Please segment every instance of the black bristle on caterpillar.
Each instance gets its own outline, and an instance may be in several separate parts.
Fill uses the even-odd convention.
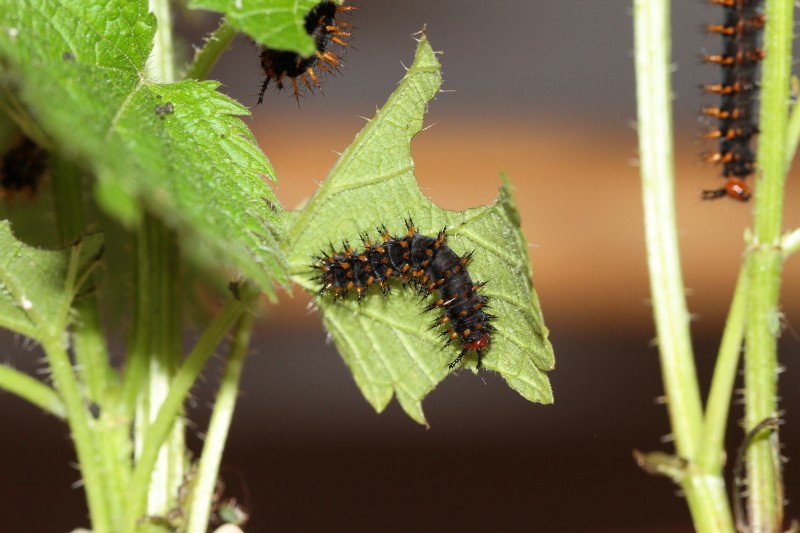
[[[440,336],[445,338],[445,347],[456,342],[461,348],[460,354],[448,365],[452,370],[468,352],[475,351],[477,355],[477,368],[481,366],[483,353],[490,345],[492,332],[496,329],[489,323],[496,317],[486,312],[488,298],[477,293],[484,283],[473,281],[466,268],[472,257],[471,253],[460,256],[448,246],[446,228],[439,232],[435,238],[418,233],[412,221],[408,219],[406,236],[394,237],[383,226],[378,228],[382,242],[375,243],[366,235],[360,235],[364,249],[356,252],[346,241],[339,252],[331,245],[331,252],[314,257],[312,268],[320,272],[314,279],[321,283],[318,298],[329,292],[335,301],[345,298],[350,291],[355,291],[360,302],[371,286],[377,285],[386,298],[391,291],[390,279],[396,278],[404,285],[413,285],[424,298],[438,291],[438,298],[425,307],[425,312],[442,308],[445,312],[431,324],[431,329],[441,326],[445,327]]]
[[[18,142],[4,153],[0,162],[0,189],[10,201],[15,193],[26,192],[35,194],[47,165],[47,151],[42,148],[28,137],[23,136]]]
[[[719,96],[720,104],[706,107],[702,110],[703,115],[717,120],[716,126],[709,129],[704,138],[717,140],[717,150],[705,155],[705,161],[722,165],[722,176],[727,182],[719,189],[703,190],[702,199],[715,199],[727,196],[740,201],[748,201],[751,195],[750,188],[745,179],[755,171],[755,152],[752,145],[753,138],[758,132],[755,113],[755,103],[758,86],[757,76],[758,66],[765,54],[759,43],[766,18],[760,10],[761,0],[709,0],[714,4],[722,6],[725,11],[724,21],[720,24],[710,24],[706,26],[707,32],[723,36],[722,54],[707,54],[703,56],[705,62],[719,65],[722,70],[721,83],[704,85],[705,93]]]
[[[299,100],[300,88],[298,79],[308,91],[321,86],[317,69],[327,74],[338,70],[342,62],[341,57],[330,49],[332,43],[345,47],[349,46],[346,39],[350,37],[349,24],[336,18],[337,14],[357,9],[353,7],[340,6],[332,2],[322,2],[310,10],[306,15],[304,21],[305,30],[315,43],[315,54],[306,58],[292,51],[279,50],[263,47],[260,57],[262,68],[266,76],[259,95],[258,104],[261,104],[269,83],[273,80],[278,89],[282,91],[286,78],[290,80],[295,98]]]

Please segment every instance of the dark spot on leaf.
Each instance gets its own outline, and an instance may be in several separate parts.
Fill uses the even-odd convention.
[[[155,114],[161,117],[170,114],[174,113],[174,106],[171,102],[167,102],[162,105],[156,105],[154,108]]]

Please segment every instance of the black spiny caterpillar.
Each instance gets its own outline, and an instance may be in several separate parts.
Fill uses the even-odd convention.
[[[484,283],[473,282],[466,268],[471,258],[471,253],[460,256],[447,246],[446,227],[435,238],[418,233],[411,220],[406,223],[407,235],[400,237],[392,237],[384,226],[380,228],[381,242],[375,243],[365,235],[361,236],[364,249],[357,252],[345,242],[343,251],[336,251],[331,244],[331,253],[322,252],[311,266],[320,273],[315,278],[322,284],[317,296],[332,293],[334,301],[344,298],[351,290],[356,292],[360,302],[371,285],[377,285],[386,297],[390,291],[389,279],[396,278],[404,285],[413,285],[425,297],[438,291],[438,298],[424,308],[428,312],[441,307],[445,312],[432,323],[432,328],[443,326],[441,336],[446,338],[445,346],[455,342],[461,347],[460,354],[448,365],[452,370],[467,353],[474,350],[477,355],[477,366],[481,367],[482,353],[489,347],[492,333],[495,329],[490,323],[494,316],[486,312],[488,298],[477,293]]]

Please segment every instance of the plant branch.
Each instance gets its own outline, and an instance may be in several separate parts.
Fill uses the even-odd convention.
[[[90,400],[99,404],[108,384],[116,378],[110,366],[108,351],[102,334],[96,298],[93,294],[74,302],[77,316],[72,328],[73,350],[82,379],[87,389],[87,395]],[[75,242],[86,233],[86,219],[84,209],[84,189],[79,168],[63,155],[56,153],[52,156],[51,169],[54,202],[56,211],[61,243],[67,245]]]
[[[0,364],[0,389],[5,390],[39,407],[46,412],[62,420],[66,420],[66,412],[64,404],[60,396],[54,389],[25,373],[15,369],[5,364]]]
[[[169,386],[169,391],[148,431],[143,443],[130,488],[128,526],[132,527],[138,518],[144,514],[145,498],[159,450],[172,429],[187,395],[206,363],[229,329],[250,306],[258,294],[257,290],[247,285],[240,289],[240,299],[234,298],[230,299],[206,329],[175,375]]]
[[[151,70],[149,74],[157,81],[165,83],[170,83],[176,80],[172,26],[172,15],[170,2],[163,0],[149,0],[149,9],[155,15],[158,22],[158,28],[156,32],[153,45],[153,49],[150,56],[151,66]]]
[[[140,225],[136,230],[136,306],[132,345],[129,355],[124,393],[125,412],[129,413],[135,404],[134,442],[137,464],[158,412],[169,393],[169,385],[182,358],[182,312],[180,242],[176,234],[161,219],[150,213],[145,213]],[[164,516],[174,506],[183,475],[185,449],[183,424],[173,420],[171,438],[157,452],[157,464],[148,477],[146,514]],[[158,26],[149,60],[148,76],[155,81],[167,84],[176,80],[171,11],[169,0],[148,0],[149,8],[158,20]],[[129,503],[128,508],[137,507]]]
[[[637,92],[639,132],[639,141],[648,264],[655,321],[670,416],[677,449],[681,457],[693,460],[700,440],[701,426],[700,398],[694,366],[689,331],[689,315],[686,307],[677,240],[674,203],[672,131],[670,104],[672,97],[669,73],[668,3],[664,0],[637,0],[635,3]]]
[[[706,408],[702,441],[697,461],[701,471],[718,472],[723,468],[725,460],[724,443],[729,411],[733,396],[733,390],[738,369],[744,334],[749,282],[746,266],[742,265],[729,311],[714,370]]]
[[[634,0],[635,56],[637,91],[637,111],[647,254],[651,291],[661,365],[668,410],[677,453],[688,465],[681,482],[697,531],[704,532],[732,531],[732,519],[720,472],[703,472],[695,465],[702,436],[702,410],[689,332],[689,321],[680,266],[675,216],[671,108],[672,97],[670,75],[669,2],[665,0]]]
[[[764,36],[765,59],[762,66],[759,153],[758,167],[760,171],[755,201],[753,230],[746,260],[749,279],[748,314],[745,343],[745,431],[749,432],[764,420],[777,416],[777,338],[780,328],[779,294],[783,260],[781,245],[781,232],[784,201],[789,93],[794,6],[792,0],[768,0],[766,4],[766,20]],[[775,468],[773,447],[768,439],[769,431],[765,430],[754,437],[747,453],[748,505],[750,529],[757,532],[779,531],[782,523],[783,502],[779,496],[780,470]]]
[[[163,225],[162,221],[146,213],[136,236],[136,308],[132,346],[129,354],[130,374],[126,376],[125,401],[136,405],[135,446],[138,461],[142,452],[143,444],[149,437],[150,427],[169,392],[170,383],[181,359],[181,326],[180,265],[177,236]],[[173,502],[182,479],[182,470],[178,472],[168,445],[161,453],[158,471],[151,487],[148,514],[163,515],[167,513]],[[177,436],[181,450],[180,464],[183,460],[183,439]],[[126,412],[130,414],[132,405],[128,403]]]
[[[251,334],[253,315],[247,310],[240,319],[233,336],[232,344],[210,421],[198,467],[194,488],[194,497],[190,498],[191,506],[188,512],[187,531],[207,531],[211,510],[211,506],[216,487],[222,455],[230,426],[239,389],[239,384]]]
[[[41,340],[52,374],[55,387],[63,400],[72,437],[76,450],[83,480],[93,527],[97,531],[112,531],[108,500],[109,496],[102,473],[102,464],[93,438],[90,420],[66,349],[64,331],[68,322],[70,305],[65,305],[44,333]],[[67,278],[65,283],[67,295],[74,295],[80,254],[79,245],[72,246]],[[64,301],[73,302],[70,297]]]
[[[193,61],[185,73],[185,78],[202,80],[206,78],[213,67],[219,58],[227,49],[230,44],[237,34],[237,30],[227,23],[226,19],[222,18],[219,27],[207,37],[204,46],[197,50]]]

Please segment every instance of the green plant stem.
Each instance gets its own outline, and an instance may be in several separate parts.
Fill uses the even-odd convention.
[[[180,247],[177,235],[158,218],[146,212],[136,234],[136,306],[132,345],[128,361],[130,371],[126,378],[123,397],[126,404],[125,412],[130,412],[131,400],[135,399],[134,445],[137,465],[157,414],[169,392],[169,385],[182,357],[182,311]],[[149,490],[147,497],[146,514],[165,516],[174,505],[182,482],[185,450],[183,423],[176,420],[171,424],[172,436],[157,452],[157,462],[148,474]],[[148,76],[156,82],[168,83],[176,80],[172,27],[171,6],[169,0],[149,0],[149,8],[159,21],[149,62]]]
[[[219,58],[226,50],[239,31],[228,24],[226,19],[222,19],[218,28],[207,37],[204,45],[196,53],[193,62],[188,68],[185,74],[185,78],[202,80],[206,78],[213,67]]]
[[[748,259],[748,273],[751,279],[751,288],[749,296],[749,318],[746,336],[745,379],[745,430],[749,431],[765,419],[777,416],[777,336],[780,326],[780,316],[777,306],[779,286],[775,277],[780,276],[782,259],[780,252],[775,253],[762,248],[751,253]],[[774,450],[768,439],[769,431],[765,430],[761,435],[755,438],[747,454],[748,504],[751,531],[767,532],[779,531],[778,525],[781,521],[782,503],[777,500],[777,486],[780,482],[780,472],[776,472],[774,466]]]
[[[194,488],[194,495],[191,499],[191,507],[189,508],[186,532],[207,532],[212,501],[216,488],[223,451],[232,419],[237,396],[239,392],[239,384],[251,335],[253,316],[249,310],[240,318],[233,335],[232,343],[210,421],[198,467]]]
[[[91,520],[94,530],[99,532],[112,531],[108,500],[108,492],[102,473],[102,464],[92,432],[92,426],[66,349],[64,331],[69,320],[72,298],[65,298],[65,304],[58,317],[50,317],[51,326],[41,339],[42,346],[45,352],[56,389],[63,400],[66,411],[68,424],[75,447],[84,483]],[[72,248],[66,284],[66,294],[74,295],[80,253],[79,245]]]
[[[72,329],[73,353],[90,401],[100,404],[102,396],[110,382],[116,378],[110,364],[109,355],[102,332],[96,298],[92,294],[76,300],[75,305],[77,316]],[[58,153],[53,153],[50,166],[54,201],[61,243],[67,245],[75,242],[86,233],[86,219],[84,211],[84,188],[80,171],[74,163]]]
[[[130,419],[121,414],[120,405],[117,401],[111,401],[107,395],[103,401],[99,420],[92,426],[106,483],[108,504],[113,523],[113,531],[123,531],[122,524],[124,517],[124,510],[127,500],[127,492],[131,475],[131,459],[133,451],[130,439]]]
[[[176,80],[172,26],[172,15],[170,2],[165,0],[149,0],[149,9],[155,16],[158,22],[158,28],[154,38],[153,49],[150,56],[150,75],[157,81],[168,83]]]
[[[714,370],[705,413],[702,442],[697,460],[700,469],[709,472],[720,472],[725,462],[724,443],[729,411],[733,395],[744,335],[749,279],[746,267],[742,264],[721,342]]]
[[[668,2],[661,0],[635,1],[637,93],[640,153],[648,265],[657,335],[674,438],[680,456],[686,459],[694,458],[700,438],[701,426],[700,397],[694,368],[689,330],[689,315],[685,303],[678,248],[674,210],[672,130],[669,104],[672,98],[669,74]]]
[[[669,2],[665,0],[634,0],[635,52],[639,140],[648,267],[662,372],[669,415],[677,454],[687,461],[686,473],[681,482],[697,530],[702,533],[732,531],[733,525],[724,485],[719,472],[703,472],[696,463],[702,435],[702,410],[689,333],[689,320],[680,268],[674,205],[673,164],[669,38]]]
[[[136,236],[136,292],[136,309],[132,346],[129,357],[139,375],[132,378],[142,380],[139,385],[127,384],[134,392],[127,397],[136,401],[135,443],[138,462],[145,442],[149,437],[150,427],[169,392],[170,383],[181,359],[181,323],[180,266],[177,238],[161,221],[150,214],[146,214]],[[180,435],[173,435],[173,439],[161,452],[159,463],[153,478],[147,511],[151,515],[165,515],[173,505],[182,479],[183,441]],[[174,446],[180,446],[180,458],[175,461],[172,443],[178,441]]]
[[[135,469],[129,492],[129,506],[126,526],[130,529],[134,527],[137,519],[144,514],[147,490],[159,450],[171,431],[189,392],[204,366],[226,334],[243,312],[247,311],[259,292],[253,288],[245,286],[240,291],[240,299],[231,298],[206,329],[191,352],[186,358],[170,384],[169,391],[147,433]]]
[[[95,531],[113,531],[111,525],[110,506],[107,501],[108,495],[96,446],[93,437],[87,410],[84,407],[80,391],[73,372],[69,357],[60,336],[56,338],[49,338],[42,341],[42,346],[46,354],[57,390],[64,400],[71,436],[74,443],[86,494],[92,526]]]
[[[759,178],[755,198],[753,230],[746,260],[749,278],[748,313],[745,340],[745,431],[749,432],[765,419],[778,416],[777,399],[777,338],[780,328],[779,294],[783,260],[781,236],[785,181],[789,91],[794,6],[792,0],[767,0],[765,13],[767,21],[764,34],[765,59],[763,63],[761,84],[762,92],[759,126]],[[747,452],[748,518],[750,530],[757,533],[779,531],[782,523],[781,474],[775,467],[774,450],[769,438],[769,429],[755,437]]]
[[[93,403],[100,411],[99,422],[92,421],[92,433],[98,455],[108,515],[115,526],[122,512],[126,474],[130,471],[129,458],[124,453],[129,447],[119,446],[120,433],[126,429],[118,427],[116,414],[117,408],[115,402],[110,401],[109,384],[116,382],[116,375],[112,368],[99,317],[98,302],[91,286],[85,287],[82,282],[79,286],[91,292],[73,302],[76,317],[73,321],[71,334],[72,348],[83,392],[89,402]],[[61,242],[65,245],[75,242],[86,234],[84,186],[80,169],[70,160],[57,152],[52,155],[50,166],[54,202]]]
[[[55,390],[38,380],[20,371],[10,367],[5,364],[0,364],[0,389],[5,390],[39,407],[46,412],[62,420],[66,420],[66,412],[64,404],[60,396]]]

